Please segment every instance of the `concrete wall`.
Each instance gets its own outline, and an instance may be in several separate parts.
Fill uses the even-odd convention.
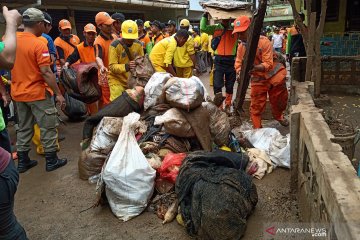
[[[312,83],[302,82],[293,82],[292,87],[291,104],[291,183],[294,195],[297,198],[301,220],[305,222],[310,222],[317,223],[321,222],[330,224],[327,239],[357,239],[360,234],[360,180],[356,175],[356,173],[349,160],[342,151],[340,145],[331,142],[330,139],[334,137],[320,112],[315,106],[310,93]]]
[[[340,56],[324,56],[322,59],[322,68],[321,91],[322,93],[333,92],[340,92],[348,94],[360,94],[360,57]],[[291,71],[291,78],[296,81],[303,82],[305,78],[306,66],[306,57],[299,58],[293,58],[293,61]]]

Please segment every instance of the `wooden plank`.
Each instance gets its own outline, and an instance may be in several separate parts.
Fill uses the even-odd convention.
[[[240,115],[243,110],[243,105],[248,87],[249,86],[250,78],[249,72],[253,67],[259,39],[261,30],[262,28],[267,5],[267,0],[259,0],[259,7],[254,13],[251,22],[250,28],[248,34],[247,45],[241,70],[240,74],[240,78],[238,79],[239,83],[237,90],[236,97],[234,103],[234,110]]]

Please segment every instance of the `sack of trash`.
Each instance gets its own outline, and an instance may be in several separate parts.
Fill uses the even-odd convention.
[[[63,111],[64,113],[69,119],[74,120],[80,119],[87,115],[88,111],[86,104],[70,96],[65,92],[64,96],[66,103],[65,109]]]
[[[228,117],[226,113],[222,111],[212,103],[210,102],[203,102],[202,105],[208,112],[210,117],[210,124],[209,126],[211,135],[216,145],[221,146],[230,144],[229,143],[229,136],[231,129],[230,122]]]
[[[167,81],[172,77],[169,73],[157,72],[151,76],[151,77],[146,85],[144,89],[145,93],[144,109],[145,111],[151,107],[155,106],[161,103],[160,98],[162,96],[163,92],[163,87]]]
[[[85,103],[91,103],[95,102],[100,99],[101,95],[101,90],[98,84],[98,69],[96,63],[80,63],[72,65],[69,69],[63,69],[60,76],[60,81],[70,96]]]
[[[188,79],[173,77],[167,81],[163,88],[165,92],[166,101],[170,106],[188,111],[196,108],[200,106],[204,100],[205,90],[203,86],[200,82],[202,82],[196,77],[194,76]]]
[[[254,147],[259,149],[264,150],[274,164],[275,167],[279,166],[282,167],[290,168],[290,135],[283,136],[277,129],[273,128],[263,128],[257,129],[247,130],[243,132],[244,135]]]
[[[155,119],[154,125],[159,125],[164,124],[165,131],[169,134],[176,135],[174,136],[189,138],[194,137],[196,136],[191,126],[187,120],[181,112],[176,108],[171,108],[162,115],[161,116],[157,116]]]
[[[113,117],[104,117],[99,124],[93,137],[90,146],[91,151],[99,152],[102,153],[106,155],[111,152],[111,151],[115,145],[119,135],[120,135],[121,130],[122,126],[123,118]]]
[[[100,173],[101,171],[107,155],[99,152],[91,151],[88,147],[88,149],[82,151],[80,157],[79,156],[78,167],[79,175],[80,179],[87,180],[91,177]]]
[[[83,129],[83,140],[90,141],[92,137],[94,129],[104,117],[124,117],[132,112],[140,112],[143,101],[144,92],[142,87],[136,87],[134,91],[138,92],[137,98],[131,97],[132,95],[133,89],[127,89],[122,95],[100,110],[95,114],[86,118]]]
[[[246,154],[240,154],[218,150],[213,152],[206,152],[202,151],[191,153],[185,158],[176,181],[175,190],[177,194],[181,212],[181,216],[186,227],[188,234],[197,238],[210,240],[225,239],[240,239],[245,232],[247,219],[253,211],[258,201],[258,197],[256,187],[252,181],[252,177],[244,172],[248,162],[248,158]]]
[[[149,58],[148,55],[144,55],[146,56],[137,56],[134,60],[136,64],[136,65],[135,69],[131,70],[130,73],[128,81],[128,88],[133,88],[137,86],[145,87],[147,83],[155,71]]]
[[[111,153],[102,173],[102,178],[106,185],[106,195],[112,211],[120,220],[127,221],[140,214],[146,207],[152,195],[154,188],[154,180],[157,172],[150,166],[148,162],[137,143],[135,136],[135,132],[140,128],[140,132],[146,131],[146,126],[139,122],[140,116],[138,113],[131,113],[124,118],[121,133]]]

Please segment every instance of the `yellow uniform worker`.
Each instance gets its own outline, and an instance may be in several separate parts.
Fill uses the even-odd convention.
[[[172,64],[173,59],[177,46],[177,42],[173,36],[164,39],[154,46],[149,56],[152,63],[154,67],[156,72],[166,72],[165,68]]]
[[[201,33],[201,51],[208,52],[209,44],[209,35],[205,33]]]
[[[116,40],[112,42],[109,48],[109,71],[108,79],[110,91],[110,101],[113,101],[123,93],[127,87],[127,83],[129,75],[129,71],[135,66],[135,62],[133,60],[138,56],[143,56],[144,54],[143,48],[141,42],[137,40],[138,36],[138,32],[137,25],[133,20],[127,20],[122,23],[122,38]],[[128,51],[125,51],[127,47]]]
[[[196,50],[196,51],[201,50],[201,37],[198,35],[197,34],[194,38],[194,46]]]
[[[174,64],[176,68],[176,72],[178,77],[185,78],[190,78],[192,75],[192,70],[194,65],[193,61],[190,56],[195,54],[194,43],[194,39],[191,37],[189,37],[186,43],[181,47],[177,47],[174,56]]]

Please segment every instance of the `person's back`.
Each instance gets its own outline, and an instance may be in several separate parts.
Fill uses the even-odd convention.
[[[201,51],[207,52],[209,47],[208,44],[209,46],[209,35],[206,33],[201,33]]]
[[[281,51],[282,46],[284,37],[283,36],[283,35],[278,33],[274,33],[274,34],[272,38],[274,49],[279,52]]]
[[[47,45],[38,38],[44,30],[41,24],[45,20],[43,12],[38,9],[30,8],[23,12],[24,32],[17,34],[17,46],[15,65],[12,71],[12,79],[11,94],[17,108],[18,113],[19,129],[17,132],[17,138],[18,172],[23,173],[37,165],[37,161],[29,159],[28,153],[31,149],[30,143],[34,133],[34,121],[40,126],[41,142],[44,148],[46,163],[46,171],[52,171],[67,164],[67,159],[59,159],[57,156],[57,128],[58,124],[57,115],[57,110],[53,98],[53,94],[56,93],[56,101],[58,101],[63,110],[66,104],[65,100],[57,86],[55,76],[51,69],[51,60]]]
[[[301,56],[306,56],[305,45],[304,47],[303,39],[302,35],[294,25],[290,30],[288,37],[290,40],[290,44],[289,54],[294,56],[303,57]]]
[[[12,74],[12,83],[11,92],[12,98],[16,101],[30,101],[42,100],[45,96],[45,89],[52,91],[46,86],[39,67],[50,63],[50,55],[47,47],[43,41],[42,41],[33,34],[28,32],[21,32],[17,34],[17,43],[16,60],[16,64],[11,72]]]
[[[176,49],[177,45],[176,41],[175,41],[174,37],[170,37],[162,40],[157,44],[154,46],[151,52],[149,57],[154,67],[157,72],[166,72],[165,68],[167,64],[168,65],[172,64],[174,53]]]

